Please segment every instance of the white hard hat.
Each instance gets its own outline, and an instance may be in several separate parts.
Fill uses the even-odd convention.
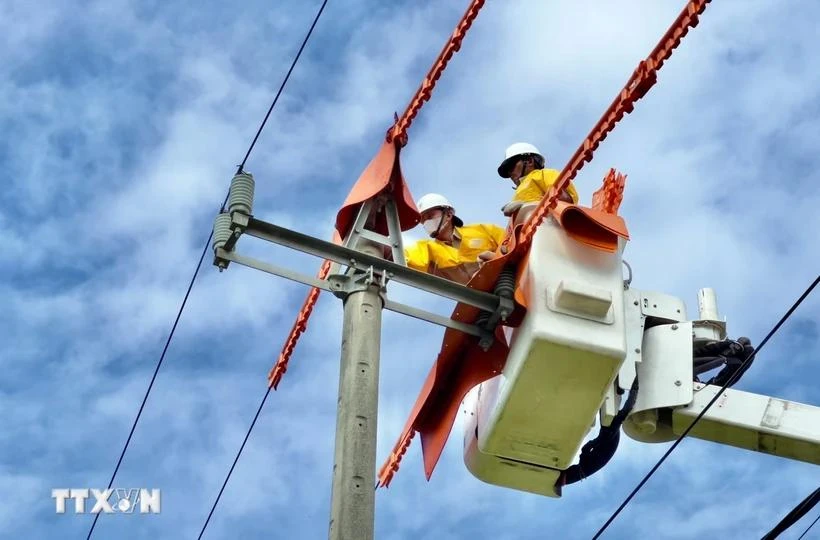
[[[422,213],[428,210],[436,208],[447,208],[452,209],[455,214],[455,209],[448,199],[442,195],[435,193],[430,193],[421,197],[416,204],[419,213]],[[458,227],[464,226],[461,219],[454,215],[453,220],[454,224]]]
[[[511,144],[505,151],[505,158],[499,166],[498,169],[498,174],[504,178],[508,178],[510,173],[509,169],[517,157],[524,155],[537,155],[543,162],[545,159],[542,153],[532,144],[524,142]]]

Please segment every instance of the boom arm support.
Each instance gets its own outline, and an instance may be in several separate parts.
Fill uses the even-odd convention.
[[[644,442],[668,442],[676,439],[687,429],[721,389],[723,384],[705,384],[694,380],[696,358],[694,346],[698,339],[698,328],[704,328],[706,320],[657,325],[644,333],[644,353],[637,370],[642,389],[648,389],[639,396],[638,403],[624,425],[624,432],[633,439]],[[809,463],[820,464],[820,407],[785,400],[773,397],[727,388],[689,432],[689,436],[718,443]]]
[[[688,435],[696,438],[809,463],[820,464],[820,407],[813,406],[728,388],[723,394],[695,425]],[[672,429],[675,434],[683,433],[716,394],[720,391],[721,387],[696,383],[693,401],[686,406],[674,408],[672,412]]]

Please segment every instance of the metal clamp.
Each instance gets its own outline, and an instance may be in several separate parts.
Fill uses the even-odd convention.
[[[343,274],[335,274],[329,275],[326,279],[330,286],[330,290],[334,296],[344,300],[352,293],[359,292],[375,286],[378,287],[380,296],[384,305],[386,301],[385,293],[386,293],[387,278],[386,273],[378,272],[371,266],[365,271],[356,271]]]

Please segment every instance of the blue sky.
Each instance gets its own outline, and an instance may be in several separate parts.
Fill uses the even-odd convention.
[[[214,218],[230,181],[320,2],[201,2],[196,9],[175,2],[89,1],[74,9],[65,3],[9,0],[0,23],[0,117],[6,136],[0,139],[0,162],[5,178],[0,217],[2,324],[0,407],[5,413],[0,438],[0,485],[10,494],[0,513],[1,536],[27,538],[85,537],[92,516],[55,515],[51,488],[106,486]],[[698,287],[714,287],[731,336],[749,336],[756,345],[818,272],[820,68],[814,49],[820,6],[808,0],[776,4],[755,0],[714,2],[660,74],[660,81],[607,140],[576,181],[586,203],[611,165],[629,175],[622,211],[632,233],[625,257],[634,270],[634,287],[677,295],[694,311]],[[509,143],[527,139],[543,149],[551,167],[561,167],[683,6],[683,2],[515,2],[488,2],[410,133],[402,164],[414,196],[444,189],[466,221],[503,221],[499,209],[511,192],[494,170]],[[163,510],[159,516],[101,516],[93,538],[177,538],[197,535],[266,387],[266,377],[307,289],[239,266],[221,274],[207,263],[200,275],[114,486],[162,488]],[[464,0],[433,2],[331,1],[246,167],[257,179],[255,214],[263,219],[329,239],[338,206],[379,145],[395,111],[402,111],[468,3]],[[207,530],[205,538],[322,537],[327,535],[342,305],[333,297],[322,297],[278,392],[271,395]],[[624,441],[605,470],[552,500],[482,484],[463,467],[458,424],[430,483],[423,478],[419,443],[415,440],[389,490],[377,491],[377,538],[590,538],[666,448]],[[605,538],[759,538],[820,482],[818,467],[689,439],[682,444],[607,531]],[[384,313],[378,461],[387,457],[440,345],[441,328]],[[737,388],[819,405],[820,301],[815,293],[769,343]],[[310,273],[319,266],[314,259],[248,241],[244,250]],[[450,303],[396,288],[394,298],[448,314]]]

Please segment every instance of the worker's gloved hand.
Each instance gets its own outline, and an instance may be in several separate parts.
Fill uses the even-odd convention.
[[[495,258],[495,253],[492,251],[484,251],[478,254],[478,259],[480,263],[482,263],[491,260]]]
[[[501,210],[505,216],[511,216],[514,214],[522,207],[523,203],[518,201],[511,201],[503,206]]]

